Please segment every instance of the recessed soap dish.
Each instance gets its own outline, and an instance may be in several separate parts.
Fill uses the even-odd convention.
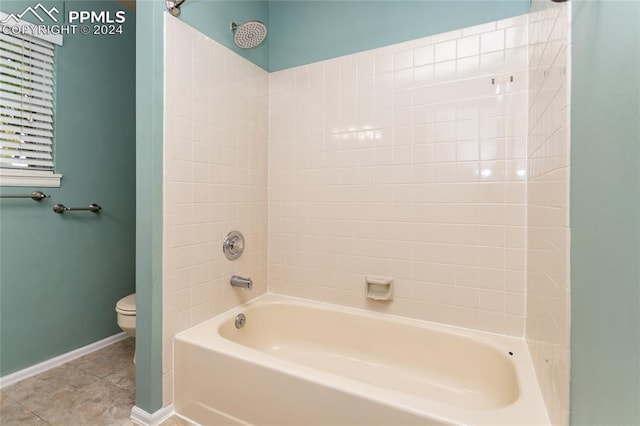
[[[393,278],[389,277],[366,275],[366,296],[367,298],[379,301],[389,301],[393,300]]]

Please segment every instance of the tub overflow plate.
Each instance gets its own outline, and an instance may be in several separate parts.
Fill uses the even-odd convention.
[[[246,321],[246,316],[243,314],[241,313],[237,315],[235,319],[235,327],[238,329],[242,328],[245,325]]]

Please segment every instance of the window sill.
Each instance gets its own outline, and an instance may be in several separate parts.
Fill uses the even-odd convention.
[[[49,172],[27,171],[5,170],[0,170],[0,187],[60,187],[61,174],[56,174]]]

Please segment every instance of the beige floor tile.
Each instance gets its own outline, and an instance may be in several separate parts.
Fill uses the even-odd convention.
[[[135,347],[134,345],[135,339],[129,338],[114,344],[104,349],[87,355],[70,362],[70,365],[77,367],[90,374],[103,378],[120,370],[126,361],[133,363],[133,358]]]
[[[135,403],[135,363],[133,365],[134,339],[129,338],[66,364],[8,387],[0,393],[0,426],[13,425],[92,426],[134,426],[129,418],[131,410]]]
[[[103,380],[114,385],[119,388],[127,390],[135,391],[135,365],[132,363],[128,364],[128,362],[124,367],[105,377]]]
[[[4,392],[10,397],[29,410],[34,411],[36,408],[46,406],[52,400],[62,393],[75,391],[97,381],[97,377],[89,374],[81,370],[66,364],[38,375],[27,379],[6,388]]]
[[[123,425],[128,424],[131,410],[135,402],[134,397],[134,392],[124,390],[104,381],[100,381],[76,391],[60,394],[45,407],[38,407],[34,412],[53,426],[58,425],[62,426],[73,425],[89,425],[93,426],[104,425]]]
[[[32,412],[22,406],[2,392],[0,392],[0,425],[7,426],[13,426],[46,425],[48,424]]]
[[[163,422],[160,426],[192,426],[193,424],[188,421],[183,419],[183,418],[174,415],[169,418]]]

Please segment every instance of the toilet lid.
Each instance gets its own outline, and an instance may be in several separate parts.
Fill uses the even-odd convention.
[[[116,310],[121,313],[126,313],[135,314],[136,310],[136,294],[134,293],[123,298],[118,301],[116,305]]]

